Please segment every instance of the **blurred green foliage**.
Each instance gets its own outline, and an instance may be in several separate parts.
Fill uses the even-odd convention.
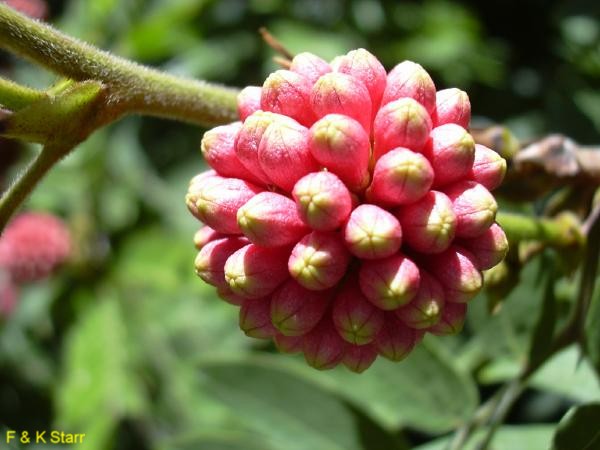
[[[521,283],[505,301],[499,313],[490,317],[483,297],[472,302],[466,331],[456,338],[430,338],[400,365],[381,360],[360,377],[342,369],[321,373],[308,368],[297,358],[276,354],[272,348],[247,338],[237,329],[237,312],[194,276],[192,235],[198,225],[187,212],[183,200],[189,178],[205,168],[198,150],[203,129],[134,116],[98,132],[50,173],[29,201],[26,208],[52,211],[68,219],[77,240],[73,264],[52,280],[23,289],[16,312],[0,326],[0,424],[7,430],[57,429],[87,434],[84,449],[318,450],[383,449],[442,449],[448,433],[470,416],[492,387],[514,376],[528,354],[547,288],[541,269],[557,255],[542,255],[521,274]],[[177,73],[238,86],[260,83],[274,67],[272,50],[261,41],[256,29],[266,25],[292,52],[311,51],[327,59],[362,45],[377,55],[388,68],[407,57],[426,66],[440,87],[457,86],[469,91],[477,122],[504,122],[526,140],[550,132],[562,132],[584,143],[600,142],[600,4],[593,0],[508,1],[258,0],[56,0],[50,2],[51,21],[66,32],[127,57]],[[580,362],[576,348],[564,350],[533,378],[531,388],[498,434],[495,449],[534,450],[548,448],[558,420],[569,406],[600,400],[597,367]],[[10,77],[37,87],[53,82],[52,76],[17,60]],[[564,278],[552,291],[559,312],[566,306],[577,280]],[[589,327],[597,336],[600,302],[596,298]],[[591,349],[598,363],[599,344]]]

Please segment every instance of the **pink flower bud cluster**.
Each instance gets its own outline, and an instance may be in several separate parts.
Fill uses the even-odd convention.
[[[354,372],[363,372],[379,355],[397,362],[406,357],[427,331],[439,335],[458,333],[464,322],[467,304],[482,288],[482,272],[502,261],[508,246],[506,237],[495,221],[497,205],[491,191],[502,182],[507,163],[496,152],[475,143],[467,129],[470,119],[470,102],[465,92],[454,88],[437,91],[428,73],[417,63],[403,61],[388,73],[371,53],[361,48],[327,62],[308,52],[296,55],[289,70],[277,70],[261,86],[242,89],[237,102],[241,121],[207,131],[200,149],[211,169],[192,178],[185,201],[192,214],[205,224],[193,239],[199,251],[195,264],[197,275],[215,287],[223,299],[240,307],[240,327],[249,337],[273,339],[280,352],[303,352],[309,365],[326,370],[342,363]]]

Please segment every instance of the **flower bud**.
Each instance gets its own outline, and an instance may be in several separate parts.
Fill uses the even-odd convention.
[[[270,111],[290,117],[302,124],[309,127],[316,120],[310,102],[312,84],[303,76],[288,70],[278,70],[270,74],[265,81],[262,88],[261,103],[261,109],[265,111]]]
[[[398,221],[392,214],[377,206],[366,204],[362,204],[352,211],[349,219],[344,228],[344,239],[349,250],[357,257],[367,259],[377,259],[386,257],[394,254],[400,249],[402,242],[402,230]]]
[[[305,359],[309,365],[319,370],[326,370],[331,369],[338,365],[342,360],[348,344],[339,336],[330,320],[324,318],[303,340],[303,348]]]
[[[365,345],[347,345],[342,362],[350,371],[357,373],[362,373],[371,366],[378,356],[377,348],[372,344]]]
[[[436,102],[436,89],[432,79],[422,66],[411,61],[403,61],[392,69],[387,76],[386,86],[383,94],[382,105],[385,105],[395,100],[406,97],[412,98],[424,106],[427,112],[430,113],[434,110]]]
[[[225,238],[214,240],[205,245],[198,253],[195,260],[195,269],[198,276],[207,283],[220,288],[224,288],[228,286],[227,282],[225,281],[224,270],[225,263],[229,256],[242,247],[248,244],[247,239],[242,237],[225,237]]]
[[[197,195],[195,204],[197,211],[196,217],[207,225],[219,232],[227,234],[237,234],[242,233],[237,223],[236,215],[240,207],[262,190],[261,188],[253,184],[237,178],[225,178],[218,176],[214,176],[205,179]]]
[[[457,243],[472,254],[475,262],[479,270],[488,270],[500,263],[505,257],[508,250],[508,240],[503,230],[498,224],[494,223],[481,235],[475,238],[469,239],[462,239]]]
[[[287,262],[289,255],[289,249],[280,247],[274,248],[260,247],[254,244],[249,244],[233,253],[227,260],[224,267],[224,275],[226,281],[233,292],[245,298],[251,299],[264,297],[270,294],[289,277],[287,269]]]
[[[373,118],[379,107],[386,84],[387,74],[385,69],[376,57],[365,49],[360,48],[356,50],[351,51],[337,59],[333,67],[335,71],[349,75],[362,82],[366,87],[370,96],[372,107],[372,116]]]
[[[466,250],[456,245],[452,245],[449,249],[442,253],[430,256],[424,263],[432,274],[440,283],[443,287],[447,307],[448,302],[462,303],[466,303],[478,294],[482,287],[483,280],[482,276],[475,263],[473,255]]]
[[[481,184],[486,188],[491,191],[497,188],[502,183],[507,169],[506,160],[493,150],[480,144],[475,144],[475,152],[474,161],[470,172],[468,178]]]
[[[308,80],[311,86],[315,84],[318,79],[323,75],[332,71],[332,69],[327,62],[314,54],[309,52],[303,52],[294,56],[290,66],[290,70],[302,76]]]
[[[482,235],[494,222],[498,206],[492,194],[482,185],[472,181],[460,181],[449,186],[445,190],[446,194],[452,202],[454,212],[457,218],[456,236],[463,238],[470,238]]]
[[[265,131],[258,149],[258,156],[260,165],[264,172],[274,184],[290,193],[296,182],[306,174],[319,170],[319,166],[310,153],[308,145],[309,134],[308,129],[300,125],[275,121]]]
[[[347,185],[350,190],[359,191],[366,187],[369,181],[369,171],[370,145],[369,136],[359,122],[347,116],[338,114],[329,114],[316,122],[309,130],[309,140],[310,152],[317,161],[339,177]]]
[[[334,286],[339,282],[345,273],[350,261],[350,255],[346,248],[342,239],[337,233],[313,231],[297,243],[289,257],[288,268],[290,274],[302,286],[311,290],[323,290]]]
[[[189,185],[189,191],[197,193],[201,188],[207,179],[218,175],[216,171],[212,169],[210,169],[200,173],[196,175],[190,180]]]
[[[467,93],[461,90],[456,88],[451,88],[438,91],[436,94],[436,105],[435,109],[431,114],[434,127],[449,123],[454,123],[468,129],[471,116],[471,106]]]
[[[433,170],[428,160],[422,155],[405,148],[397,148],[385,154],[377,161],[374,170],[372,183],[367,191],[367,199],[372,202],[391,206],[413,203],[419,200],[430,190],[434,176]]]
[[[404,242],[412,249],[422,253],[439,253],[447,249],[454,238],[457,224],[457,219],[452,207],[452,202],[445,194],[435,191],[429,191],[422,199],[415,203],[403,206],[399,209],[397,216],[402,227]]]
[[[288,280],[274,293],[272,297],[270,314],[273,325],[283,334],[287,336],[298,336],[303,335],[316,326],[323,317],[329,305],[331,291],[312,291],[305,288],[300,285],[294,280]]]
[[[359,271],[359,280],[361,289],[366,298],[376,306],[384,310],[392,310],[397,308],[410,302],[417,292],[419,287],[420,279],[419,269],[415,263],[403,255],[399,253],[384,259],[372,260],[364,261]]]
[[[364,297],[356,280],[350,280],[337,296],[333,304],[332,317],[335,327],[337,331],[343,339],[352,344],[359,345],[363,345],[373,341],[383,326],[384,319],[384,315],[383,311],[372,304]]]
[[[224,287],[217,287],[217,294],[219,298],[232,305],[237,306],[241,306],[247,299],[244,298],[233,292],[228,285]]]
[[[240,120],[245,121],[247,117],[261,109],[261,103],[262,88],[257,86],[247,86],[240,91],[237,97],[237,109]]]
[[[270,299],[268,298],[245,300],[240,309],[239,316],[239,325],[242,330],[247,336],[259,339],[268,339],[274,336],[277,331],[270,321]]]
[[[464,325],[467,311],[467,305],[463,303],[447,303],[444,306],[442,316],[439,322],[429,329],[427,331],[433,334],[441,336],[446,335],[453,335],[459,333],[462,329]]]
[[[299,213],[306,224],[316,230],[326,231],[338,229],[347,219],[352,209],[352,199],[347,188],[337,176],[329,172],[322,171],[310,173],[301,178],[295,185],[292,193],[297,205]]]
[[[392,361],[400,361],[408,356],[415,346],[422,338],[423,332],[408,327],[401,322],[394,314],[386,314],[385,322],[374,343],[380,355]]]
[[[224,177],[228,177],[237,178],[260,184],[261,180],[244,167],[239,160],[236,154],[235,147],[235,142],[241,126],[241,122],[235,122],[228,125],[219,126],[211,129],[204,134],[201,143],[201,152],[207,163],[211,167],[216,170],[218,174]]]
[[[463,128],[455,124],[446,124],[435,128],[431,132],[430,137],[423,149],[423,153],[429,160],[435,172],[434,187],[439,187],[459,180],[468,176],[474,161],[475,143],[471,135]]]
[[[318,119],[332,113],[346,115],[358,121],[367,133],[370,133],[371,121],[371,103],[368,90],[362,82],[351,76],[342,73],[333,72],[324,75],[320,77],[313,87],[310,99],[311,105]]]
[[[195,234],[193,239],[195,248],[200,251],[205,245],[214,240],[225,237],[227,236],[216,231],[208,226],[202,226]]]
[[[287,197],[273,192],[262,192],[254,197],[240,208],[237,214],[237,221],[242,232],[254,244],[266,247],[274,247],[290,245],[296,242],[309,231],[301,219],[297,210],[295,202]]]
[[[420,284],[418,292],[411,302],[395,311],[396,315],[406,326],[417,329],[429,328],[437,323],[441,318],[444,305],[444,292],[442,287],[438,281],[424,270],[420,270]]]
[[[286,336],[278,332],[274,336],[273,340],[277,350],[283,353],[293,354],[302,352],[303,348],[303,336]]]
[[[374,159],[377,160],[383,155],[394,148],[401,147],[407,148],[416,152],[420,152],[427,141],[432,127],[431,119],[423,106],[416,101],[410,98],[402,98],[387,104],[379,110],[375,117],[373,126],[374,144]]]

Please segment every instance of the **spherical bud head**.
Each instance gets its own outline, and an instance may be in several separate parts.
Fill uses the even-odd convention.
[[[303,348],[303,336],[286,336],[278,332],[273,337],[274,343],[278,351],[282,353],[291,354],[301,353]]]
[[[447,249],[454,239],[457,223],[457,219],[453,209],[451,200],[443,193],[436,191],[430,191],[420,200],[412,204],[400,207],[397,213],[398,218],[402,227],[404,241],[411,249],[423,253],[440,253]]]
[[[249,116],[244,122],[237,136],[235,147],[236,154],[241,164],[245,167],[265,184],[270,184],[271,180],[264,172],[259,162],[258,151],[262,138],[269,125],[276,121],[280,121],[288,123],[297,123],[292,118],[266,111],[257,111]]]
[[[352,199],[349,191],[342,181],[333,173],[322,171],[307,174],[296,183],[293,189],[292,194],[298,208],[299,213],[306,225],[315,230],[326,231],[338,229],[346,221],[352,209]]]
[[[372,106],[372,117],[374,116],[379,107],[386,84],[387,74],[385,69],[376,57],[365,49],[360,48],[349,52],[336,60],[333,67],[335,71],[349,75],[362,82],[366,87],[370,95]]]
[[[223,287],[217,287],[217,293],[218,297],[228,303],[235,306],[241,306],[247,299],[236,294],[227,286]]]
[[[311,154],[308,146],[309,134],[308,129],[300,125],[275,121],[266,129],[258,149],[258,156],[260,165],[263,171],[273,183],[287,192],[291,192],[296,182],[306,174],[319,170],[319,166]]]
[[[356,120],[361,124],[365,131],[369,134],[371,127],[371,102],[368,91],[364,84],[352,76],[337,72],[333,72],[321,76],[315,84],[312,89],[310,100],[312,108],[319,119],[329,114],[340,114],[348,116]]]
[[[411,61],[404,61],[394,67],[387,76],[387,81],[382,100],[382,105],[385,105],[395,100],[406,97],[412,98],[424,106],[428,113],[434,111],[436,103],[436,89],[433,81],[425,69],[420,65]]]
[[[498,224],[494,223],[481,235],[475,238],[467,239],[462,239],[457,243],[472,254],[479,270],[488,270],[500,263],[505,257],[508,251],[508,241],[506,235],[502,229]]]
[[[481,236],[494,222],[498,207],[493,195],[481,184],[471,181],[460,181],[449,186],[445,190],[446,194],[452,202],[457,219],[456,236],[462,238],[471,238]]]
[[[350,117],[339,114],[328,114],[313,124],[309,132],[309,145],[310,151],[314,158],[331,172],[335,174],[353,191],[360,191],[366,187],[369,182],[369,171],[370,143],[369,136],[360,123]]]
[[[449,123],[453,123],[459,125],[464,128],[468,128],[471,117],[471,106],[467,93],[461,90],[456,88],[443,89],[436,93],[436,107],[432,114],[432,120],[435,127]]]
[[[245,300],[240,309],[239,316],[239,324],[240,328],[247,336],[259,339],[271,339],[277,332],[270,320],[270,299],[268,298]]]
[[[333,232],[327,232],[313,231],[300,240],[293,249],[288,262],[289,274],[302,286],[310,290],[322,290],[330,288],[336,285],[346,273],[351,257],[340,235]]]
[[[198,174],[193,177],[190,181],[188,186],[190,191],[198,192],[202,186],[205,180],[211,177],[218,176],[218,173],[213,169],[209,169]]]
[[[302,124],[309,127],[316,120],[310,103],[312,83],[305,77],[289,70],[277,70],[269,75],[262,86],[261,107],[262,111],[269,111],[290,117]]]
[[[426,331],[439,336],[458,334],[463,328],[465,322],[467,310],[467,305],[463,303],[446,303],[440,321],[428,330]]]
[[[434,177],[434,172],[428,160],[422,155],[405,148],[397,148],[385,154],[378,160],[374,168],[373,179],[367,191],[367,199],[371,202],[388,206],[398,206],[413,203],[424,197],[431,188]]]
[[[390,213],[376,205],[362,204],[352,211],[343,231],[346,244],[351,253],[360,258],[367,259],[380,259],[394,254],[400,249],[402,242],[402,229],[398,220]]]
[[[228,287],[224,274],[224,267],[227,260],[232,254],[240,248],[248,244],[248,240],[243,237],[227,237],[215,240],[208,243],[200,250],[195,259],[195,270],[197,275],[208,284],[224,289]]]
[[[475,143],[471,135],[461,126],[454,124],[446,124],[435,128],[431,132],[430,137],[423,149],[423,153],[429,160],[435,172],[434,185],[435,188],[460,180],[468,176],[474,161],[475,147]]]
[[[10,7],[34,19],[43,20],[48,17],[48,3],[44,0],[3,0],[2,3],[6,3]]]
[[[201,250],[205,245],[214,240],[225,237],[227,236],[216,231],[208,226],[202,226],[194,235],[193,242],[197,250]]]
[[[376,346],[372,344],[365,345],[347,345],[342,362],[343,365],[353,372],[358,373],[362,373],[371,366],[378,356],[378,352]]]
[[[429,115],[423,106],[416,101],[410,98],[402,98],[391,102],[382,107],[377,113],[374,120],[373,130],[374,142],[374,159],[376,160],[389,151],[398,147],[404,147],[416,152],[420,152],[428,140],[432,127],[432,123]]]
[[[242,232],[254,244],[265,247],[279,247],[294,244],[310,231],[302,220],[297,210],[296,204],[292,199],[270,191],[258,194],[240,208],[237,214],[237,221]]]
[[[289,256],[289,249],[284,247],[260,247],[254,244],[249,244],[234,252],[227,260],[224,267],[224,275],[226,281],[233,292],[245,298],[254,299],[264,297],[270,294],[289,277],[287,269],[287,263]]]
[[[380,355],[392,361],[400,361],[406,358],[416,345],[422,338],[423,333],[405,325],[393,314],[386,314],[384,324],[374,343]]]
[[[273,325],[285,336],[300,336],[306,334],[316,326],[324,316],[329,305],[331,292],[327,291],[312,291],[305,288],[299,284],[294,280],[290,279],[285,283],[274,293],[272,297],[270,314]]]
[[[449,249],[442,253],[437,255],[430,256],[424,263],[429,271],[440,283],[443,286],[446,304],[451,303],[466,303],[477,295],[481,290],[483,283],[483,279],[481,273],[477,267],[474,256],[469,252],[463,248],[453,244]]]
[[[362,345],[367,344],[373,341],[383,326],[384,320],[384,312],[367,300],[361,291],[357,282],[353,279],[348,282],[338,294],[333,304],[332,317],[335,328],[342,338],[348,342],[355,345]]]
[[[444,306],[444,292],[443,288],[437,280],[425,271],[421,269],[420,274],[420,284],[418,292],[411,302],[395,311],[396,316],[408,327],[416,329],[422,329],[429,328],[436,324],[440,320]]]
[[[242,179],[255,183],[260,184],[261,180],[250,172],[246,167],[241,164],[236,154],[235,147],[235,142],[242,125],[241,122],[235,122],[230,124],[216,127],[206,132],[203,137],[201,143],[201,152],[208,165],[214,169],[218,174],[224,177],[230,177]]]
[[[303,338],[303,350],[306,362],[311,366],[319,370],[326,370],[331,369],[338,365],[343,359],[348,344],[340,337],[329,319],[324,319],[309,333]]]
[[[315,84],[318,79],[323,75],[332,71],[331,66],[326,61],[314,54],[309,52],[303,52],[294,56],[291,63],[290,70],[302,76],[308,80],[311,86]]]
[[[68,226],[59,218],[53,215],[45,213],[29,212],[17,215],[6,227],[0,236],[0,266],[9,274],[12,281],[17,284],[33,282],[46,278],[52,274],[57,268],[68,260],[72,249],[71,236]]]
[[[239,208],[245,204],[258,193],[263,190],[259,187],[249,182],[235,178],[224,178],[219,176],[215,176],[206,179],[197,195],[196,205],[197,213],[196,217],[207,225],[220,233],[229,234],[241,234],[241,230],[237,222],[237,213]]]
[[[237,110],[241,121],[245,121],[247,117],[261,109],[261,102],[262,88],[257,86],[247,86],[240,91],[237,97]]]
[[[475,152],[474,161],[470,172],[468,178],[481,184],[491,191],[500,186],[506,173],[507,167],[506,160],[500,156],[497,152],[480,144],[475,144]]]
[[[420,279],[419,269],[415,263],[404,255],[399,253],[387,258],[364,261],[359,271],[359,280],[361,291],[369,301],[379,308],[385,310],[394,310],[410,302],[415,296],[419,289]]]

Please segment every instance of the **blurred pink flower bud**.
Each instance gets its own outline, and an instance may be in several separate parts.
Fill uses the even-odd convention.
[[[459,333],[462,329],[464,325],[467,311],[467,305],[464,303],[446,303],[440,321],[428,330],[427,331],[433,334],[442,336],[445,335],[453,335]]]
[[[332,173],[323,171],[310,173],[299,180],[295,185],[292,193],[297,205],[299,213],[306,224],[316,230],[326,231],[338,229],[346,221],[352,208],[352,200],[349,191],[339,178]]]
[[[268,339],[274,336],[277,332],[270,319],[270,300],[267,296],[266,298],[258,299],[245,300],[240,309],[239,316],[239,324],[240,328],[247,336],[259,339]]]
[[[415,346],[422,338],[424,332],[410,328],[405,325],[392,313],[388,313],[385,317],[385,322],[374,343],[380,355],[392,361],[400,361],[408,356]]]
[[[269,111],[284,115],[294,119],[303,125],[310,126],[316,120],[310,102],[312,83],[305,77],[289,70],[277,70],[268,76],[262,87],[261,105],[261,109],[265,111]]]
[[[479,270],[487,270],[499,264],[504,258],[508,251],[508,241],[506,235],[502,229],[498,224],[494,223],[481,235],[475,238],[458,240],[458,244],[472,254],[475,262]]]
[[[292,60],[290,67],[290,70],[302,76],[308,80],[311,86],[315,84],[318,79],[323,75],[332,71],[332,69],[328,63],[313,53],[307,52],[301,52],[303,53],[296,54]]]
[[[236,294],[228,287],[230,286],[226,286],[222,287],[217,287],[217,294],[219,298],[232,305],[241,306],[247,299]]]
[[[416,152],[420,152],[428,140],[432,126],[432,122],[425,108],[418,102],[410,98],[401,98],[387,104],[380,109],[375,117],[373,126],[374,146],[374,159],[377,160],[386,153],[391,150],[398,147],[404,147]]]
[[[423,153],[429,160],[435,172],[434,187],[442,186],[464,178],[469,174],[474,161],[475,143],[470,134],[463,128],[455,124],[446,124],[435,128],[431,131],[430,138],[423,149]]]
[[[435,191],[430,191],[418,202],[400,207],[397,216],[403,229],[404,242],[412,249],[422,253],[439,253],[447,249],[454,238],[457,224],[457,219],[452,207],[452,202],[445,194]]]
[[[242,247],[248,244],[248,240],[243,237],[226,237],[220,239],[214,240],[206,244],[198,253],[195,260],[195,271],[198,276],[207,283],[220,288],[224,288],[228,287],[224,274],[224,269],[225,263],[229,256]]]
[[[463,238],[470,238],[482,235],[494,222],[498,206],[492,194],[481,184],[471,181],[460,181],[445,188],[445,193],[452,202],[454,212],[457,218],[456,236]]]
[[[382,156],[376,163],[371,184],[367,191],[367,199],[372,202],[389,206],[395,206],[413,203],[419,200],[430,190],[434,176],[433,170],[428,160],[422,155],[401,147],[390,151]]]
[[[491,191],[500,186],[505,176],[507,167],[506,160],[500,156],[497,152],[482,145],[476,143],[474,161],[471,170],[467,177],[481,184],[486,188]]]
[[[398,221],[392,214],[377,206],[367,204],[363,204],[355,208],[352,212],[349,219],[344,228],[344,239],[348,248],[355,256],[365,259],[377,259],[386,257],[395,253],[400,249],[402,242],[402,230]]]
[[[377,348],[372,344],[368,344],[364,345],[347,345],[342,362],[350,371],[357,373],[362,373],[371,366],[378,356]]]
[[[262,192],[243,205],[237,213],[237,221],[241,230],[253,244],[266,247],[274,247],[290,245],[295,243],[309,231],[301,219],[294,201],[287,197],[273,192]]]
[[[316,122],[310,129],[309,145],[311,153],[317,161],[339,177],[352,191],[359,191],[366,187],[369,182],[369,174],[368,170],[370,154],[370,147],[369,136],[360,123],[348,116],[337,114],[328,114]]]
[[[303,341],[303,348],[305,359],[309,365],[319,370],[324,370],[331,369],[338,365],[342,360],[348,345],[338,334],[329,319],[325,319],[306,336]]]
[[[419,329],[428,328],[436,324],[441,318],[444,305],[444,292],[442,287],[438,281],[424,270],[420,270],[420,285],[417,293],[410,303],[400,308],[395,310],[396,315],[405,325],[415,329]]]
[[[455,88],[441,90],[436,93],[436,105],[435,109],[432,113],[432,120],[435,127],[449,123],[454,123],[466,129],[469,125],[471,117],[471,107],[468,95],[462,90]]]
[[[195,246],[197,250],[201,250],[205,245],[214,240],[225,237],[227,236],[216,231],[210,227],[205,225],[200,228],[195,234],[193,240]]]
[[[419,289],[420,279],[419,269],[415,263],[404,255],[399,253],[384,259],[372,260],[363,261],[359,271],[359,280],[361,289],[366,298],[379,308],[383,310],[392,310],[406,304],[411,301]]]
[[[237,97],[237,107],[240,120],[245,121],[247,117],[261,109],[261,102],[262,88],[257,86],[247,86],[240,91]]]
[[[303,336],[286,336],[278,332],[275,335],[273,339],[277,350],[283,353],[293,354],[302,352],[303,340]]]
[[[414,99],[424,106],[427,112],[430,113],[434,110],[436,101],[436,89],[433,81],[429,75],[422,66],[411,61],[404,61],[394,67],[387,76],[387,81],[382,100],[382,105],[401,98],[408,97]]]
[[[274,248],[260,247],[254,244],[249,244],[235,251],[227,260],[224,267],[224,275],[226,281],[233,292],[243,297],[251,299],[264,297],[270,294],[289,277],[287,269],[287,263],[289,256],[289,248],[278,247]]]

